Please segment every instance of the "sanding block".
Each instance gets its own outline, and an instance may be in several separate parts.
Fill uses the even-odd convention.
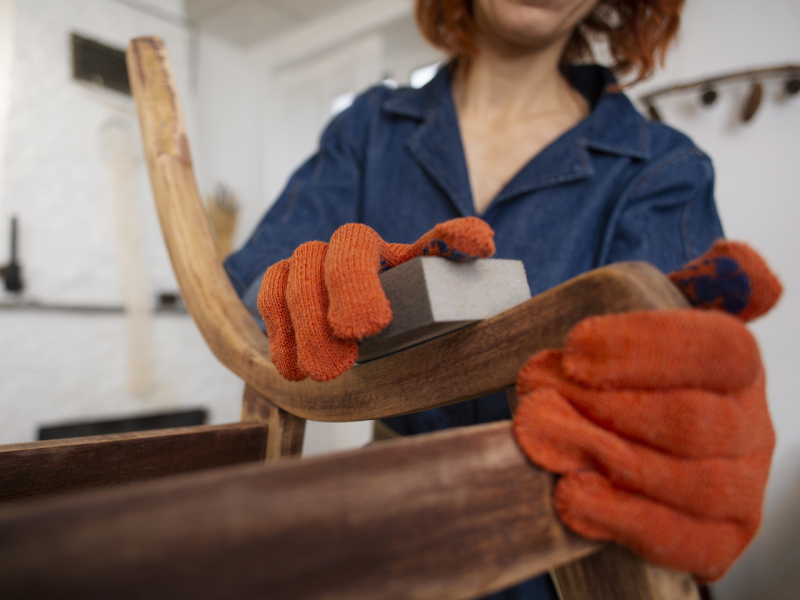
[[[359,345],[358,362],[366,362],[414,346],[497,314],[528,300],[531,296],[523,264],[520,260],[494,259],[482,259],[470,262],[456,262],[440,257],[425,256],[416,258],[380,274],[380,282],[391,304],[393,319],[387,327],[376,335],[365,339]],[[265,327],[257,309],[257,298],[263,276],[256,279],[243,297],[243,302],[263,331]]]
[[[380,282],[390,302],[393,315],[391,323],[379,333],[363,340],[359,345],[358,362],[366,362],[424,342],[500,313],[528,300],[531,296],[523,264],[520,260],[484,259],[468,262],[456,262],[440,257],[418,257],[380,274]]]

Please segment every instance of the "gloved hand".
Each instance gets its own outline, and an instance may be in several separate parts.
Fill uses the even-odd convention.
[[[775,438],[766,403],[764,373],[756,341],[741,322],[767,312],[781,293],[780,284],[757,254],[745,245],[720,241],[705,255],[670,276],[696,304],[730,310],[740,318],[714,310],[643,311],[585,319],[570,332],[563,350],[548,350],[534,356],[521,370],[517,384],[519,406],[514,418],[514,433],[525,454],[536,464],[562,475],[555,488],[555,506],[566,527],[590,539],[618,541],[651,562],[696,574],[702,580],[714,580],[722,576],[753,537],[760,524],[762,504]]]
[[[357,341],[378,332],[388,325],[392,317],[391,309],[378,279],[378,273],[421,255],[443,256],[461,262],[494,255],[493,231],[484,221],[475,217],[465,217],[439,224],[412,245],[386,243],[372,228],[362,224],[346,224],[335,231],[329,244],[319,241],[308,242],[298,247],[290,259],[281,261],[268,269],[264,277],[258,299],[258,308],[266,323],[272,360],[283,377],[290,380],[299,380],[310,377],[318,381],[325,381],[335,378],[353,366],[358,354]]]

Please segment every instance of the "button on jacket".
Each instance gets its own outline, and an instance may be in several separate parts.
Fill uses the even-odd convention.
[[[565,74],[573,87],[589,100],[591,114],[544,149],[508,182],[481,216],[495,230],[496,257],[522,259],[533,295],[591,269],[623,260],[645,260],[667,273],[701,254],[723,233],[713,197],[713,170],[710,160],[686,136],[662,124],[645,121],[624,94],[608,91],[614,80],[610,71],[595,64],[567,68]],[[225,267],[236,290],[252,309],[266,267],[290,256],[296,247],[309,240],[328,241],[335,229],[348,222],[365,222],[389,242],[411,243],[438,223],[475,212],[454,103],[450,91],[450,69],[445,67],[422,89],[376,87],[359,96],[351,107],[336,117],[323,133],[318,152],[300,167],[243,248],[226,260]],[[384,421],[402,435],[510,418],[504,393]],[[550,598],[555,593],[546,578],[540,577],[492,598]]]

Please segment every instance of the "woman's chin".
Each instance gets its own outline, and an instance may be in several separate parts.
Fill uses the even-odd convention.
[[[478,26],[487,36],[519,48],[541,49],[570,35],[573,29],[596,5],[596,0],[475,0],[475,16]]]

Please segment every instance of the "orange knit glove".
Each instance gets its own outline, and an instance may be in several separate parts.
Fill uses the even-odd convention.
[[[465,217],[441,223],[411,245],[386,243],[374,230],[364,224],[346,224],[335,231],[329,244],[319,241],[308,242],[298,247],[290,259],[281,261],[268,269],[264,277],[258,299],[258,308],[266,324],[272,360],[283,377],[290,380],[299,380],[310,377],[318,381],[326,381],[337,377],[354,365],[358,352],[357,341],[378,332],[388,325],[392,317],[391,308],[378,279],[378,273],[421,255],[442,256],[459,261],[490,257],[494,252],[493,231],[484,221],[475,217]]]
[[[589,539],[618,541],[651,562],[696,574],[701,580],[714,580],[722,576],[754,536],[760,524],[762,504],[775,438],[766,403],[764,373],[756,342],[740,320],[755,318],[773,306],[781,292],[780,284],[756,253],[744,245],[721,240],[705,255],[670,276],[696,304],[727,309],[739,316],[704,310],[645,311],[589,318],[578,324],[569,334],[563,351],[548,350],[534,356],[520,371],[516,388],[520,403],[514,419],[515,436],[526,455],[536,464],[562,475],[555,489],[555,506],[564,524]]]

